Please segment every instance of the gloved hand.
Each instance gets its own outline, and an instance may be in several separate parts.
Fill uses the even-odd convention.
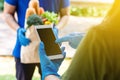
[[[26,38],[25,35],[26,30],[23,28],[19,28],[17,31],[17,37],[21,45],[25,46],[29,45],[31,41],[29,40],[31,39]]]
[[[78,45],[82,39],[84,37],[85,33],[81,33],[75,32],[70,34],[69,34],[61,38],[58,38],[56,41],[56,43],[68,42],[71,47],[75,49],[76,49]]]
[[[58,36],[58,30],[55,26],[51,29],[53,29],[54,34],[57,40]]]
[[[39,53],[41,65],[42,75],[42,80],[44,80],[46,76],[50,75],[54,75],[60,77],[58,73],[57,73],[60,66],[66,55],[65,51],[64,53],[65,47],[63,47],[61,48],[62,52],[62,53],[64,57],[61,59],[50,60],[47,56],[45,51],[43,42],[41,42],[39,46]]]

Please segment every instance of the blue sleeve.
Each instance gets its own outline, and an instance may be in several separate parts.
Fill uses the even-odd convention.
[[[70,0],[61,0],[62,2],[61,1],[62,5],[61,3],[62,6],[60,7],[64,8],[70,6]]]
[[[17,1],[19,0],[5,0],[5,2],[11,5],[16,6],[17,6]]]

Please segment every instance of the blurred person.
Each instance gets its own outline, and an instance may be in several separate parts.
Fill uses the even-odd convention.
[[[6,21],[10,28],[12,28],[15,32],[16,30],[17,35],[16,38],[17,38],[15,47],[13,51],[13,55],[15,59],[16,71],[16,76],[17,80],[31,80],[34,72],[35,67],[36,65],[39,69],[39,73],[41,74],[40,63],[26,64],[21,63],[20,55],[21,51],[21,46],[25,46],[29,45],[30,41],[31,43],[30,39],[26,38],[25,35],[26,30],[24,28],[25,17],[26,11],[28,7],[29,1],[31,0],[4,0],[4,20]],[[56,13],[60,15],[60,20],[54,31],[58,32],[56,31],[60,29],[63,27],[64,27],[68,20],[69,16],[69,8],[70,4],[69,0],[39,0],[40,4],[39,3],[40,7],[43,7],[45,11],[55,12]],[[17,13],[17,18],[15,18],[15,13]]]
[[[104,19],[101,23],[91,28],[84,37],[81,41],[77,49],[75,56],[74,56],[70,65],[66,72],[60,77],[61,76],[57,73],[60,65],[61,64],[61,60],[59,66],[55,66],[58,64],[54,61],[56,60],[52,61],[46,56],[46,51],[45,53],[44,49],[43,43],[40,43],[39,50],[40,53],[41,67],[43,73],[42,78],[42,80],[120,80],[120,75],[119,77],[120,71],[120,0],[115,0],[113,5],[112,7]],[[71,37],[70,35],[69,37]],[[68,41],[69,43],[69,40]]]

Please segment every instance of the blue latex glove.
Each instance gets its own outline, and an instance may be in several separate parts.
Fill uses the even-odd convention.
[[[61,59],[50,60],[47,56],[45,51],[43,42],[41,42],[39,46],[39,53],[41,65],[42,73],[42,80],[44,80],[46,76],[50,75],[54,75],[60,77],[58,73],[57,73],[60,66],[66,55],[65,51],[64,53],[65,47],[63,47],[61,48],[62,52],[62,53],[64,57]]]
[[[55,26],[51,29],[53,29],[54,34],[57,40],[58,36],[58,30]]]
[[[29,40],[31,39],[26,38],[25,35],[26,30],[23,28],[19,28],[17,31],[17,37],[21,45],[25,46],[29,45],[31,41]]]
[[[84,37],[85,33],[81,33],[76,32],[72,33],[71,33],[61,38],[58,38],[56,41],[56,43],[68,42],[71,47],[75,49],[76,49],[83,37]]]

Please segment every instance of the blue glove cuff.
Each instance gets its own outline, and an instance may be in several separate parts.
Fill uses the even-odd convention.
[[[46,73],[46,74],[42,76],[42,80],[45,80],[45,76],[46,77],[49,75],[54,75],[58,77],[59,79],[60,77],[61,76],[57,73],[51,72],[50,72]]]
[[[48,64],[47,65],[41,65],[42,69],[43,74],[42,72],[43,75],[42,76],[42,80],[44,80],[46,76],[50,75],[54,75],[58,77],[60,77],[60,75],[56,72],[58,71],[58,67],[55,66],[53,62],[52,64],[50,60],[50,64],[48,59]],[[42,62],[40,63],[42,64]],[[46,63],[47,63],[47,62],[46,61]]]

